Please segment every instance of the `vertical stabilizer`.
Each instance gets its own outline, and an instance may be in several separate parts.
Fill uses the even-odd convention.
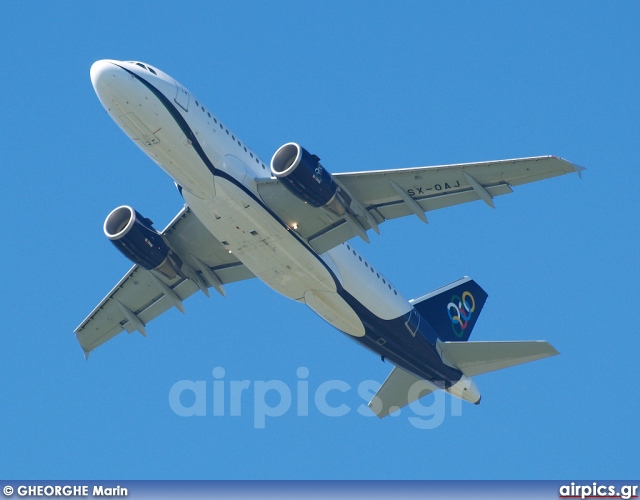
[[[432,326],[441,341],[467,341],[488,296],[486,292],[473,280],[469,277],[465,277],[459,280],[416,299],[409,301],[425,320]]]

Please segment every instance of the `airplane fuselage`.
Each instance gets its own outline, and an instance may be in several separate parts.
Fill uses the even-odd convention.
[[[159,70],[142,63],[104,60],[96,62],[91,69],[92,82],[104,107],[112,118],[138,146],[174,180],[188,206],[205,228],[261,280],[278,293],[307,305],[329,323],[383,358],[442,389],[472,402],[480,399],[474,383],[460,371],[443,362],[437,349],[437,335],[426,321],[422,321],[410,302],[375,268],[347,242],[319,255],[298,232],[279,218],[259,196],[255,179],[270,177],[270,168],[209,110],[179,83]]]

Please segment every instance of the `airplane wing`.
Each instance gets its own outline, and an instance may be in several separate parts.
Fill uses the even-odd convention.
[[[172,307],[176,307],[183,311],[182,300],[201,290],[206,290],[209,285],[224,293],[221,285],[255,277],[233,254],[227,251],[220,242],[211,235],[186,206],[177,215],[163,232],[174,251],[194,269],[201,273],[191,279],[179,276],[171,280],[152,273],[135,264],[110,292],[75,330],[76,336],[87,358],[89,352],[112,338],[124,330],[130,333],[137,330],[146,336],[145,324]]]
[[[365,237],[362,233],[387,220],[414,214],[427,223],[425,212],[481,199],[493,208],[493,197],[511,193],[514,186],[574,172],[580,174],[583,168],[553,155],[518,159],[400,169],[333,174],[334,181],[357,202],[353,217],[356,223],[325,209],[314,208],[295,197],[275,178],[258,180],[258,190],[265,203],[285,222],[303,236],[318,253],[322,253],[358,235]],[[360,206],[367,210],[367,214],[356,208]]]

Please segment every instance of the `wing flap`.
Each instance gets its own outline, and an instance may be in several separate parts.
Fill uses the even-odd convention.
[[[545,341],[491,341],[469,342],[442,342],[438,341],[437,345],[444,362],[460,370],[469,377],[541,359],[560,354],[552,345]]]
[[[398,367],[394,367],[392,371],[376,394],[369,403],[368,406],[380,419],[428,394],[437,390],[437,387],[430,383],[417,377]]]
[[[419,197],[413,198],[425,212],[479,200],[480,198],[473,189],[469,188],[463,191],[449,193],[440,195]],[[385,220],[389,220],[414,214],[411,210],[401,199],[376,206],[376,210],[383,216]],[[510,193],[513,191],[508,184],[499,184],[501,185],[491,186],[486,188],[492,197]]]

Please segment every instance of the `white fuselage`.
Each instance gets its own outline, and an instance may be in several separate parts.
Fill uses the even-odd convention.
[[[318,256],[302,237],[275,216],[261,200],[254,179],[270,177],[270,169],[257,155],[198,100],[176,81],[156,68],[140,63],[103,60],[96,62],[91,69],[92,82],[105,109],[126,134],[177,183],[188,206],[208,230],[251,271],[271,288],[291,299],[305,303],[323,318],[342,331],[356,337],[365,336],[365,327],[353,308],[337,293],[340,286],[369,311],[385,321],[397,318],[412,310],[409,302],[375,270],[349,245],[344,244]]]

